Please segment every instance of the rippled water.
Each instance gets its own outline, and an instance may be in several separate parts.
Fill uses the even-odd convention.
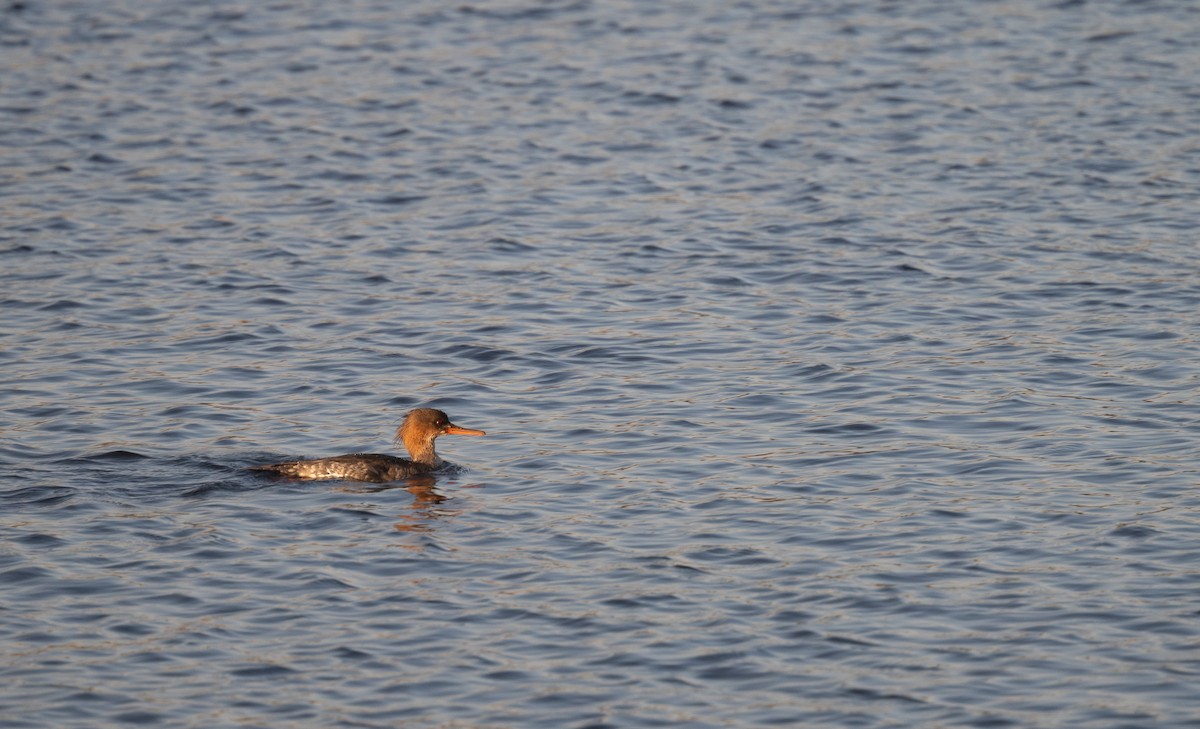
[[[1200,535],[1196,232],[1200,175],[1200,13],[1192,3],[1102,1],[727,2],[231,3],[18,1],[0,10],[0,525],[0,717],[5,727],[667,727],[816,726],[1200,727]],[[488,437],[441,440],[441,452],[466,470],[388,486],[264,480],[243,467],[284,458],[384,449],[401,413],[429,403]]]

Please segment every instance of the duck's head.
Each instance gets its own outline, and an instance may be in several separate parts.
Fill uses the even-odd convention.
[[[452,423],[445,412],[431,408],[418,408],[408,412],[397,431],[395,441],[407,449],[414,461],[437,464],[440,460],[434,451],[434,440],[441,435],[455,435],[484,436],[485,431],[461,427]]]

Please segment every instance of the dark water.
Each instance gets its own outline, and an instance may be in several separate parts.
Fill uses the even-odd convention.
[[[1200,12],[1192,2],[1047,1],[783,2],[52,2],[13,0],[0,11],[0,525],[0,724],[15,728],[102,727],[1151,727],[1200,726],[1200,455],[1197,232],[1200,215]],[[399,415],[415,404],[434,404],[489,437],[440,442],[464,471],[393,485],[275,482],[242,470],[269,459],[385,449]]]

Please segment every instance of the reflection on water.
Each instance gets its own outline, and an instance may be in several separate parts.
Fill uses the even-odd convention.
[[[337,491],[353,494],[370,494],[381,493],[400,488],[407,490],[413,496],[412,507],[414,512],[424,515],[425,519],[437,518],[438,514],[432,512],[426,507],[435,506],[444,502],[447,497],[436,490],[437,477],[427,474],[408,478],[403,481],[383,484],[345,483],[332,487]],[[397,524],[398,529],[405,529]]]
[[[1004,726],[1194,726],[1197,623],[1197,276],[1194,239],[1197,29],[1190,7],[1163,3],[731,3],[283,4],[234,7],[124,0],[103,5],[18,3],[0,10],[5,84],[0,85],[0,405],[1,550],[0,711],[6,727],[181,726]],[[262,478],[245,467],[306,454],[377,451],[400,413],[428,404],[489,431],[445,446],[459,469],[383,485]]]

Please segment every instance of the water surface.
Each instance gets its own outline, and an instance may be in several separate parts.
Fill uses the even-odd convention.
[[[1196,217],[1200,13],[1187,2],[492,2],[196,3],[10,3],[0,14],[0,500],[0,715],[5,726],[36,729],[136,725],[195,727],[1195,727],[1200,713],[1200,541]],[[261,479],[245,466],[286,458],[384,450],[402,412],[432,404],[487,438],[440,440],[441,453],[464,469],[397,485]]]

